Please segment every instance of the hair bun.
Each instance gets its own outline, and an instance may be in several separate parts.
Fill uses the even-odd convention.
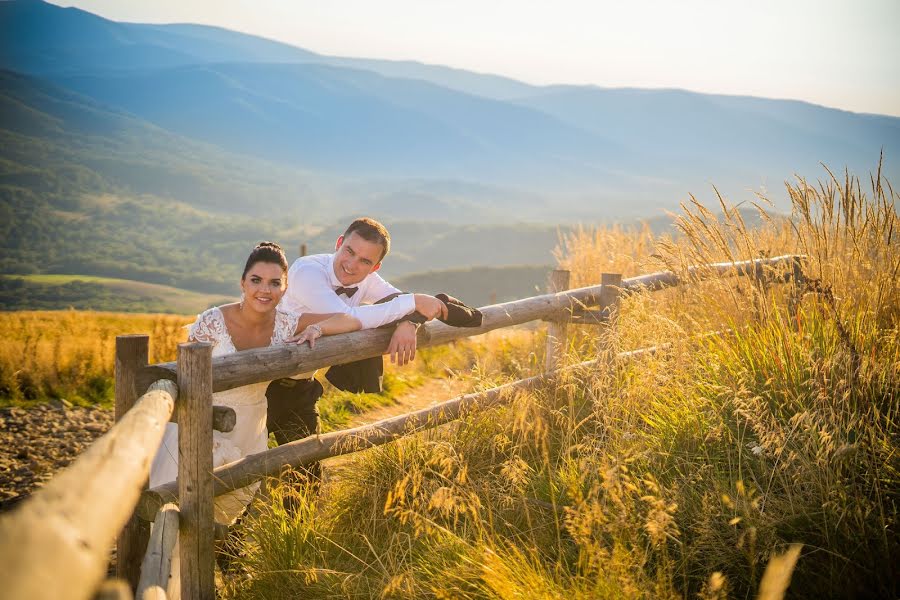
[[[255,249],[266,248],[271,248],[281,252],[283,252],[283,249],[278,243],[269,241],[262,241],[256,245]]]
[[[257,244],[251,252],[246,262],[241,278],[243,280],[250,268],[255,264],[259,262],[263,262],[277,264],[281,267],[282,271],[286,273],[288,268],[286,257],[283,249],[279,244],[269,241],[264,241]]]

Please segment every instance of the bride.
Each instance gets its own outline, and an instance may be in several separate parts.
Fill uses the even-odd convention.
[[[211,308],[201,314],[189,329],[189,341],[211,343],[213,358],[242,350],[291,343],[301,344],[308,341],[312,347],[317,337],[355,331],[361,328],[360,320],[346,314],[296,314],[277,307],[287,287],[287,261],[281,246],[272,242],[261,242],[253,250],[247,259],[241,279],[241,302]],[[213,404],[231,407],[236,412],[236,424],[231,432],[213,432],[213,468],[236,460],[247,455],[264,451],[267,447],[266,414],[266,389],[269,382],[261,382],[213,394]],[[174,423],[168,423],[159,449],[151,465],[150,488],[175,480],[178,473],[178,426]],[[227,525],[232,523],[249,503],[259,483],[216,497],[214,512],[216,521]],[[178,558],[174,555],[169,590],[179,597]]]

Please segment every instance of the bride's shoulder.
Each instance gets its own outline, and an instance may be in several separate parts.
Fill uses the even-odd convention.
[[[231,305],[223,305],[209,308],[200,314],[189,329],[189,339],[196,341],[215,342],[222,338],[226,331],[225,316],[225,312],[230,310]]]
[[[198,315],[195,323],[203,323],[224,322],[226,313],[231,311],[233,305],[229,304],[228,305],[214,306],[207,309]]]

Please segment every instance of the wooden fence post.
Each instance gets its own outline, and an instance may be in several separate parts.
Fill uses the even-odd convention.
[[[790,290],[788,298],[788,310],[789,316],[792,322],[796,321],[798,316],[803,295],[806,285],[806,279],[803,270],[803,265],[802,258],[798,256],[794,256],[791,265],[791,277]]]
[[[805,283],[805,275],[803,269],[803,257],[799,256],[793,256],[791,263],[792,280],[794,285],[802,287]]]
[[[568,316],[562,317],[549,321],[548,327],[545,364],[545,371],[550,371],[559,367],[567,346],[567,338]],[[553,293],[568,290],[570,282],[570,270],[554,269],[551,274],[547,292]]]
[[[147,390],[137,389],[137,372],[148,364],[149,335],[124,335],[116,337],[115,372],[115,419],[117,423],[132,408],[137,400]],[[150,524],[133,514],[117,537],[116,552],[116,576],[130,585],[132,592],[136,589],[140,575],[140,566],[149,540]],[[141,489],[147,490],[149,481],[145,480]]]
[[[599,300],[599,310],[607,315],[605,335],[601,337],[601,345],[600,349],[601,353],[614,351],[615,346],[612,337],[616,335],[616,322],[620,308],[622,288],[622,274],[614,273],[601,273],[601,290]]]
[[[139,600],[166,600],[166,591],[172,571],[172,557],[178,534],[179,522],[179,510],[176,504],[167,503],[157,512],[151,537],[141,570],[141,577],[135,597]]]
[[[212,462],[213,432],[212,425],[212,346],[204,343],[187,343],[178,345],[177,384],[179,389],[178,416],[178,436],[179,450],[178,483],[181,518],[179,522],[181,595],[184,600],[215,600],[214,563],[214,528]]]

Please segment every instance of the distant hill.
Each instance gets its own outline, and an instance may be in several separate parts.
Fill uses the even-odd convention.
[[[304,189],[302,176],[256,165],[208,146],[189,141],[51,84],[15,73],[0,72],[0,273],[73,273],[134,279],[206,291],[234,291],[232,267],[245,257],[249,243],[292,232],[287,218],[300,212],[290,204]],[[248,220],[246,215],[253,212],[251,200],[262,197],[271,202],[254,211],[259,218]]]
[[[212,306],[234,301],[235,297],[229,298],[222,295],[201,294],[171,287],[119,279],[74,275],[48,275],[44,276],[0,276],[0,311],[25,310],[56,310],[75,309],[108,311],[186,314],[196,314]]]
[[[29,310],[65,310],[69,309],[184,314],[196,314],[211,306],[236,301],[236,295],[198,293],[173,287],[130,280],[82,275],[0,275],[0,311]],[[439,292],[449,293],[474,306],[482,306],[494,302],[504,302],[543,293],[551,265],[536,266],[480,267],[438,270],[408,275],[393,279],[392,283],[405,291],[435,294]]]
[[[57,179],[57,189],[65,181],[84,187],[88,177],[95,193],[115,190],[135,194],[149,194],[180,201],[225,214],[270,208],[272,212],[295,209],[296,198],[303,197],[306,210],[318,216],[323,213],[320,202],[312,192],[318,181],[312,174],[272,165],[245,155],[235,154],[171,133],[123,111],[44,80],[0,69],[0,133],[5,139],[0,155],[7,162],[4,183],[14,182],[13,172],[16,168],[21,173],[43,171],[43,176]],[[249,201],[266,198],[264,205]],[[24,184],[29,180],[20,176],[19,181]]]
[[[666,159],[676,154],[696,172],[709,181],[735,179],[777,188],[792,172],[815,173],[820,162],[838,169],[847,166],[859,173],[866,173],[877,163],[879,152],[883,149],[894,172],[899,174],[900,156],[900,118],[856,113],[822,107],[807,102],[693,93],[681,90],[609,89],[586,86],[551,86],[519,97],[515,103],[541,110],[573,125],[597,132],[618,143],[639,139],[656,170],[647,176],[677,178],[678,161],[666,166]]]
[[[518,263],[523,257],[546,262],[555,242],[555,226],[544,227],[546,241],[538,245],[533,238],[510,241],[520,225],[460,227],[448,223],[458,210],[481,220],[493,209],[495,221],[508,220],[500,205],[488,210],[475,205],[473,198],[497,197],[490,188],[446,183],[436,189],[415,191],[420,184],[411,182],[408,194],[390,188],[351,192],[362,200],[344,203],[333,215],[324,201],[329,185],[305,174],[225,152],[178,136],[49,83],[16,73],[0,71],[0,236],[0,273],[71,273],[141,280],[207,292],[232,293],[245,254],[257,242],[269,238],[283,243],[292,255],[300,243],[309,243],[312,251],[330,251],[343,228],[357,214],[372,214],[390,223],[400,215],[391,270],[400,273],[487,261],[496,264]],[[451,235],[462,235],[467,254],[453,249]],[[489,251],[491,239],[506,239],[503,249]],[[370,211],[363,208],[369,194],[376,197]],[[434,211],[443,204],[444,215]],[[418,220],[431,217],[430,225]]]
[[[558,120],[542,111],[457,92],[422,81],[386,78],[366,71],[314,64],[225,63],[111,73],[56,76],[53,81],[105,104],[118,107],[166,129],[228,149],[275,161],[337,174],[402,177],[436,177],[525,186],[553,182],[558,185],[584,184],[590,176],[621,185],[620,173],[639,160],[632,149]]]

